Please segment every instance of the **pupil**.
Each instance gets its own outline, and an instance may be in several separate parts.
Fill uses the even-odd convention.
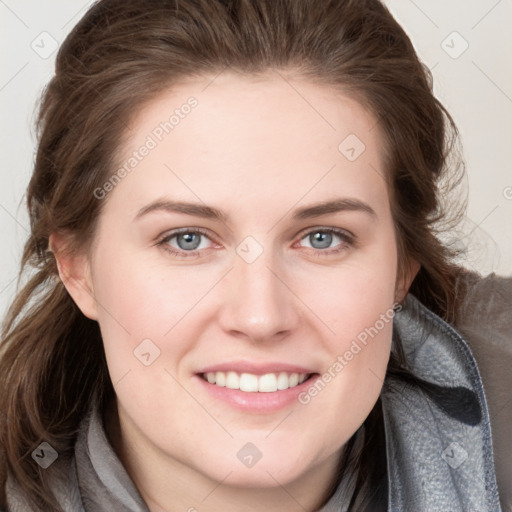
[[[311,235],[314,238],[310,239],[310,241],[312,246],[316,248],[328,248],[330,245],[332,241],[332,234],[323,232],[317,232]],[[319,246],[315,246],[313,242],[319,242],[320,244]]]
[[[178,245],[179,245],[181,249],[193,249],[197,248],[198,244],[199,237],[197,234],[191,233],[184,233],[177,237]],[[194,245],[194,238],[196,238],[195,242],[196,242]],[[184,240],[184,243],[181,242],[181,240]]]

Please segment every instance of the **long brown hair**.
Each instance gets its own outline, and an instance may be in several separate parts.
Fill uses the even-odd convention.
[[[20,273],[29,277],[9,309],[3,328],[0,357],[0,505],[8,471],[36,509],[60,510],[48,486],[49,471],[34,464],[30,454],[41,441],[48,441],[62,457],[72,454],[76,432],[92,398],[113,395],[98,325],[84,316],[74,303],[58,277],[55,258],[48,248],[49,237],[54,231],[72,234],[74,244],[71,250],[88,246],[104,201],[98,201],[93,193],[114,171],[123,135],[132,116],[157,94],[185,78],[221,72],[228,68],[249,74],[284,68],[318,83],[330,85],[356,97],[373,112],[386,143],[388,181],[398,244],[400,270],[410,256],[422,264],[410,291],[442,318],[452,322],[457,307],[456,282],[457,271],[450,250],[438,240],[440,222],[444,220],[441,185],[449,174],[457,182],[462,166],[448,158],[458,136],[452,119],[432,93],[432,76],[419,60],[406,34],[379,0],[145,0],[103,0],[94,4],[62,44],[57,56],[55,74],[42,94],[38,120],[38,148],[33,174],[26,195],[32,231],[24,249]],[[364,449],[347,450],[346,469],[354,472],[356,488],[352,503],[355,510],[364,510],[383,496],[384,474],[375,470],[370,454],[382,453],[383,431],[378,404],[365,422]],[[391,365],[399,364],[393,355]]]

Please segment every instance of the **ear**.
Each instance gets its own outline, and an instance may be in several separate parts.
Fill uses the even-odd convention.
[[[94,290],[92,284],[89,259],[85,252],[72,250],[69,248],[72,246],[70,237],[59,233],[52,233],[49,238],[49,249],[54,255],[56,260],[59,276],[66,289],[76,304],[85,316],[93,320],[98,320],[97,309],[97,303],[94,296]]]
[[[419,270],[421,266],[415,259],[409,258],[405,265],[405,269],[401,270],[401,274],[398,276],[395,289],[395,302],[401,303],[405,298],[411,285]]]

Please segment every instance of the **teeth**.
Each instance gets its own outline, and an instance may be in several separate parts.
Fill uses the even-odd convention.
[[[259,388],[258,378],[256,375],[245,373],[243,373],[240,378],[240,384],[239,389],[246,392],[257,392]]]
[[[285,372],[264,374],[260,376],[248,373],[239,374],[233,371],[226,372],[208,372],[202,376],[210,383],[222,387],[226,387],[230,389],[237,389],[246,392],[275,392],[278,390],[283,390],[294,387],[304,382],[309,374],[301,373],[292,373],[290,374]]]
[[[294,387],[298,385],[299,379],[299,375],[296,373],[294,373],[290,376],[289,381],[289,387]]]
[[[237,373],[231,371],[226,374],[226,378],[225,383],[226,387],[232,389],[239,389],[240,387],[240,379]]]
[[[277,380],[277,389],[282,390],[288,389],[289,385],[289,381],[288,374],[281,372],[278,377]]]
[[[274,373],[262,375],[259,379],[259,383],[258,390],[261,392],[273,392],[277,391],[277,379]]]
[[[217,386],[224,387],[226,384],[226,376],[224,372],[217,372],[215,375],[215,383]]]

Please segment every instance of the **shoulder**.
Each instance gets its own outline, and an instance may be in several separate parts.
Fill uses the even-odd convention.
[[[493,438],[493,450],[495,459],[496,473],[503,508],[507,510],[512,509],[512,434],[510,428],[512,419],[512,277],[498,276],[494,273],[484,277],[474,272],[464,272],[459,278],[459,285],[464,294],[455,322],[455,327],[465,339],[470,347],[476,360],[487,398]]]
[[[496,327],[510,329],[512,326],[512,318],[510,314],[512,305],[512,277],[500,276],[492,273],[484,277],[475,272],[465,271],[458,276],[458,286],[462,285],[466,291],[459,311],[458,320],[468,324],[475,320],[474,316],[491,320],[487,314],[492,314],[493,319],[498,319],[501,321]]]
[[[496,377],[487,383],[486,389],[494,395],[498,394],[504,399],[510,400],[510,392],[512,381],[512,375],[510,371],[512,359],[512,277],[501,277],[494,274],[482,277],[472,272],[466,272],[459,277],[459,288],[463,291],[464,295],[454,323],[457,330],[464,335],[477,360],[485,385],[490,376],[489,371]]]

